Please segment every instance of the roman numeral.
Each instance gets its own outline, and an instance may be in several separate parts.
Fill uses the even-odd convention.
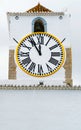
[[[36,45],[36,44],[33,38],[31,37],[29,37],[28,41],[30,42],[32,46]]]
[[[39,35],[38,37],[37,35],[38,43],[39,44],[44,44],[44,36]]]
[[[54,49],[59,46],[58,45],[58,44],[56,44],[48,49],[52,50]]]
[[[52,57],[53,56],[56,56],[57,57],[61,55],[61,53],[59,52],[51,52]]]
[[[46,43],[45,45],[46,47],[51,39],[51,36]]]
[[[22,64],[27,66],[31,61],[30,57],[23,59],[21,63]]]
[[[58,60],[54,59],[56,58],[51,57],[49,61],[47,62],[49,62],[56,66],[58,64]]]
[[[29,57],[29,52],[25,52],[19,51],[19,54],[18,55],[22,57]]]
[[[29,47],[24,43],[21,44],[21,45],[26,48],[30,51],[31,47]]]
[[[33,61],[28,69],[29,71],[34,73],[36,65]]]
[[[38,72],[40,75],[43,74],[43,70],[42,65],[38,64]]]
[[[53,71],[53,70],[47,63],[46,65],[49,72]]]

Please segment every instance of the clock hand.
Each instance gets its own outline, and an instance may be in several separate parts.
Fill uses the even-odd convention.
[[[37,47],[35,42],[32,44],[34,45],[36,49],[39,54],[40,56],[41,54],[41,46],[39,44],[39,50]]]
[[[33,45],[36,49],[39,55],[41,55],[40,49],[38,49],[34,40],[33,39],[32,37],[30,40],[28,40],[31,44],[32,42],[32,47]]]
[[[39,43],[39,49],[40,55],[42,55],[41,50],[41,45]]]

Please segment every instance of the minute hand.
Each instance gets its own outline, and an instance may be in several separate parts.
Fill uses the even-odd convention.
[[[38,49],[34,41],[33,45],[34,45],[36,49],[39,54],[40,56],[41,54],[40,48]]]
[[[31,41],[29,39],[28,41],[32,43],[32,44],[36,49],[39,55],[41,55],[40,49],[38,49],[34,40],[32,38]]]

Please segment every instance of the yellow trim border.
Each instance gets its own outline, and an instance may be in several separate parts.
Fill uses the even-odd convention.
[[[19,41],[15,51],[15,56],[17,65],[19,66],[21,70],[25,72],[26,74],[36,77],[43,78],[41,77],[46,77],[52,75],[58,71],[63,65],[65,61],[65,49],[63,45],[59,39],[55,36],[49,33],[45,32],[35,32],[30,34],[29,34],[24,37]],[[61,61],[62,60],[60,64],[61,65],[58,65],[56,69],[51,72],[47,73],[48,74],[44,74],[38,75],[40,74],[34,74],[30,72],[25,69],[24,68],[20,63],[18,57],[18,51],[20,46],[24,40],[33,35],[39,35],[37,34],[46,35],[47,35],[51,37],[57,41],[61,47],[62,51],[62,55],[63,53],[62,57]]]

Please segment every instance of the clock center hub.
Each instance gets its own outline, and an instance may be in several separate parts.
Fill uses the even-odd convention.
[[[48,47],[43,45],[41,45],[41,54],[40,56],[35,47],[31,47],[33,48],[30,50],[30,59],[37,64],[43,64],[48,62],[51,56],[51,53]],[[37,47],[38,49],[38,46]]]

